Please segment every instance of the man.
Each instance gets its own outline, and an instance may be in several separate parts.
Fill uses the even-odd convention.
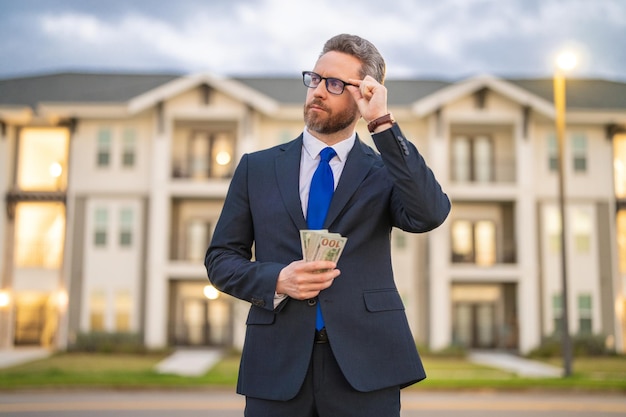
[[[398,417],[400,413],[400,388],[426,378],[392,274],[389,234],[394,226],[409,232],[426,232],[439,226],[449,214],[450,202],[414,145],[406,140],[387,109],[387,90],[383,85],[386,64],[377,49],[368,41],[354,35],[338,35],[328,40],[313,70],[303,72],[304,85],[308,87],[304,109],[305,130],[299,137],[288,143],[243,156],[235,173],[205,261],[209,279],[220,290],[251,303],[247,324],[246,340],[242,354],[237,392],[246,395],[246,417],[299,417]],[[338,261],[303,261],[300,230],[322,228],[348,238]],[[314,172],[322,166],[320,150],[331,146],[331,191],[335,187],[325,219],[311,227],[308,209],[319,204]],[[360,117],[366,121],[380,155],[362,142],[354,131]]]

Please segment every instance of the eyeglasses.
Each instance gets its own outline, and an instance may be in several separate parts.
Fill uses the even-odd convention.
[[[355,86],[355,85],[341,80],[337,78],[327,77],[323,77],[315,72],[309,71],[302,71],[303,78],[303,82],[306,87],[311,88],[317,88],[323,79],[325,81],[325,85],[328,92],[335,95],[341,95],[343,92],[346,85]]]

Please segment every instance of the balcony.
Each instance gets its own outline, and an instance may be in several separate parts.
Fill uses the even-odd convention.
[[[504,264],[515,264],[517,260],[517,254],[515,238],[515,215],[514,204],[509,202],[491,203],[471,203],[467,202],[454,204],[451,222],[451,263],[455,265],[475,266],[483,268]]]
[[[454,126],[451,131],[450,166],[450,179],[453,184],[477,185],[490,184],[514,184],[516,180],[516,168],[515,145],[510,127],[502,126],[490,126],[478,128],[474,126]]]
[[[186,123],[180,122],[175,124],[174,137],[172,147],[173,158],[171,175],[173,179],[204,182],[213,179],[227,179],[232,177],[235,165],[236,127],[231,124],[197,123]]]

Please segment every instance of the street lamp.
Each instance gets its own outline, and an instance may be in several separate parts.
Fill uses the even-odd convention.
[[[572,372],[572,345],[569,330],[569,319],[567,273],[566,221],[565,198],[565,192],[564,188],[565,178],[564,150],[565,140],[565,120],[566,98],[565,73],[575,67],[577,63],[577,59],[576,55],[570,52],[563,52],[557,56],[554,77],[554,102],[556,113],[556,125],[558,160],[558,197],[561,226],[561,258],[562,304],[562,327],[561,331],[563,364],[565,377],[571,376]]]

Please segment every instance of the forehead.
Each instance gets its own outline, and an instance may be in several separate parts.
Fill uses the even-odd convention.
[[[333,77],[345,80],[349,78],[361,78],[360,73],[362,65],[359,59],[351,55],[335,51],[331,51],[321,56],[316,63],[313,71],[324,77]]]

